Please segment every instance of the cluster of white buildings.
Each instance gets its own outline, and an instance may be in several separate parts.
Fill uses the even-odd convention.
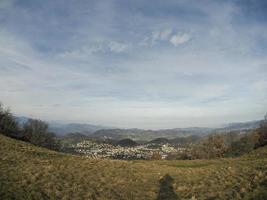
[[[85,155],[88,157],[93,158],[102,158],[123,159],[147,159],[145,160],[154,159],[165,159],[168,155],[168,154],[177,152],[180,151],[169,144],[165,144],[161,145],[160,144],[158,148],[150,148],[151,144],[147,145],[140,145],[133,147],[127,147],[115,146],[110,144],[102,143],[98,143],[91,141],[85,140],[73,146],[74,151],[77,153]]]

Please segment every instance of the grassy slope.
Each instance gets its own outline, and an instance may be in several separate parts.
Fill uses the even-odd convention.
[[[160,186],[159,181],[162,176],[169,174],[174,180],[173,186],[177,194],[183,199],[228,199],[245,199],[251,196],[256,191],[260,190],[259,186],[267,183],[266,177],[267,173],[267,148],[261,148],[248,155],[234,159],[203,160],[191,161],[130,161],[98,160],[88,159],[76,156],[59,153],[36,147],[35,146],[0,135],[0,199],[139,199],[156,199]]]

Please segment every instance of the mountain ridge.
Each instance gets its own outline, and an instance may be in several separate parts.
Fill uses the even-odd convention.
[[[92,137],[105,139],[109,138],[119,140],[128,138],[135,140],[152,140],[157,138],[161,138],[163,137],[169,139],[173,139],[177,137],[185,137],[193,135],[204,136],[212,133],[216,133],[234,131],[244,131],[256,128],[260,126],[261,120],[253,120],[255,121],[242,122],[238,122],[226,124],[221,127],[216,128],[204,127],[193,127],[181,128],[163,129],[155,130],[135,128],[113,128],[105,126],[99,125],[95,125],[84,123],[68,123],[48,122],[50,131],[55,133],[60,136],[65,135],[69,133],[80,133]],[[26,122],[29,118],[21,116],[23,117],[15,117],[21,125]]]

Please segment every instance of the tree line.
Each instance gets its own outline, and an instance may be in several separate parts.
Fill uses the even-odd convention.
[[[21,127],[18,122],[9,109],[4,108],[2,104],[0,102],[0,134],[6,135],[6,136],[25,141],[33,144],[38,146],[48,148],[54,150],[59,150],[60,146],[60,144],[56,137],[57,136],[53,133],[48,131],[48,124],[43,121],[35,119],[28,119]]]
[[[260,127],[247,133],[240,134],[239,131],[233,131],[226,133],[216,134],[212,134],[204,138],[199,142],[193,145],[189,146],[183,151],[169,156],[168,159],[210,159],[226,157],[231,157],[240,156],[260,147],[267,145],[267,113],[264,118],[260,123]]]

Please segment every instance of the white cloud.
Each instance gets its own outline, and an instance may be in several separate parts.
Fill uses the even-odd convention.
[[[126,51],[129,47],[127,44],[121,43],[114,41],[112,41],[108,43],[108,47],[111,52],[120,53]]]
[[[168,41],[175,46],[177,46],[184,43],[188,42],[191,38],[191,35],[187,33],[183,33],[177,32],[176,33],[171,29],[163,29],[165,30],[156,31],[152,32],[151,40],[152,44],[158,41]],[[147,42],[146,39],[143,41]]]
[[[37,15],[30,10],[11,8],[7,17],[5,12],[0,12],[0,18],[10,18],[2,22],[0,31],[0,101],[11,107],[13,112],[23,115],[34,115],[38,118],[81,121],[92,123],[122,127],[157,128],[167,128],[185,126],[212,125],[234,121],[256,119],[262,117],[267,106],[266,101],[266,60],[263,54],[266,29],[262,24],[254,24],[248,23],[236,26],[233,20],[236,14],[232,12],[232,7],[224,6],[215,2],[208,5],[196,4],[194,9],[204,13],[205,17],[199,20],[199,15],[190,17],[177,15],[170,17],[169,13],[165,16],[159,12],[160,18],[138,13],[118,12],[111,1],[110,5],[100,3],[99,8],[94,9],[90,2],[87,8],[84,3],[67,11],[70,17],[60,17],[61,12],[51,14],[51,9],[47,8],[47,13],[36,20],[30,20]],[[0,0],[0,8],[9,8],[9,0]],[[195,42],[184,48],[173,48],[186,43],[193,38]],[[13,13],[21,13],[19,20]],[[45,27],[48,36],[41,31]],[[126,51],[128,56],[119,56]],[[75,22],[76,27],[68,26]],[[9,32],[1,31],[5,27]],[[52,26],[44,26],[49,22]],[[53,26],[54,21],[59,26]],[[61,104],[57,107],[50,105]],[[140,48],[144,46],[152,48]],[[58,38],[57,34],[63,37]],[[44,46],[48,48],[38,48]]]
[[[107,52],[116,53],[122,53],[126,51],[130,48],[131,44],[121,43],[123,42],[111,41],[99,41],[92,44],[88,44],[81,47],[79,47],[75,49],[67,51],[64,52],[59,54],[59,57],[64,58],[71,58],[84,59],[88,59],[88,56],[93,54],[96,53],[109,53]]]
[[[184,43],[188,42],[191,38],[191,36],[189,34],[185,33],[181,34],[179,33],[177,34],[172,36],[169,41],[175,46],[177,46]]]
[[[153,32],[152,35],[152,40],[153,42],[159,40],[164,40],[162,41],[167,40],[168,40],[171,34],[172,34],[172,30],[170,29],[164,29],[166,30],[157,31]]]

